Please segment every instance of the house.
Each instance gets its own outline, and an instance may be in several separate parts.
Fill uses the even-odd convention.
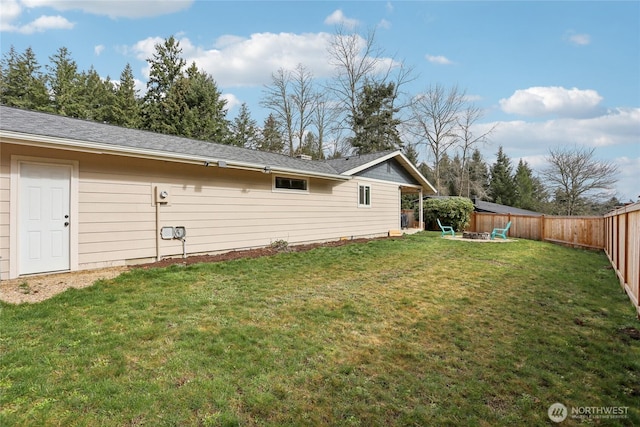
[[[86,121],[55,115],[0,106],[0,279],[57,271],[72,271],[149,262],[168,257],[213,253],[267,246],[277,240],[285,240],[290,244],[328,241],[349,238],[382,236],[400,228],[401,193],[433,194],[436,190],[399,150],[326,161],[316,161]]]

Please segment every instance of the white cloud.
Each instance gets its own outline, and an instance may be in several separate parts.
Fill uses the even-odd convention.
[[[523,90],[518,90],[510,97],[499,101],[501,108],[505,113],[537,117],[548,115],[556,115],[562,117],[585,117],[592,116],[599,112],[598,107],[603,98],[594,90],[581,90],[576,88],[568,89],[561,87],[533,87]]]
[[[228,93],[223,93],[221,97],[227,101],[226,105],[226,109],[229,111],[235,108],[235,107],[239,107],[242,103],[234,94]]]
[[[355,28],[359,25],[359,21],[351,18],[347,18],[339,8],[332,13],[325,19],[324,23],[328,25],[341,25],[349,29]]]
[[[0,31],[16,31],[16,27],[12,24],[20,15],[22,11],[20,4],[15,0],[3,0],[0,4]]]
[[[72,0],[1,0],[0,5],[0,32],[16,32],[24,34],[31,34],[50,30],[73,29],[75,25],[62,15],[44,15],[26,24],[19,21],[25,9],[50,8],[59,11],[78,10],[97,15],[104,15],[114,18],[124,17],[129,18],[137,18],[150,17],[173,13],[190,7],[194,0],[154,0],[120,1]]]
[[[523,151],[546,151],[551,147],[569,144],[597,148],[607,148],[624,146],[629,147],[638,147],[637,141],[640,136],[640,108],[621,108],[612,110],[601,116],[583,119],[569,118],[558,119],[539,122],[513,121],[499,122],[495,132],[491,135],[491,139],[498,145],[507,145],[514,146]],[[482,124],[488,130],[494,123]]]
[[[213,76],[220,87],[259,86],[270,83],[272,74],[280,68],[293,69],[301,62],[313,73],[314,77],[321,78],[329,76],[333,71],[328,61],[327,47],[333,35],[326,33],[310,33],[304,34],[282,33],[256,33],[247,38],[226,35],[217,39],[212,48],[205,48],[193,45],[189,39],[185,37],[178,39],[183,57],[189,65],[195,60],[197,66]],[[128,48],[121,50],[134,54],[140,61],[150,58],[155,51],[155,45],[164,43],[164,38],[152,37],[140,41]],[[143,70],[143,75],[148,76],[149,72],[148,67]]]
[[[0,4],[0,31],[5,32],[15,32],[25,34],[32,34],[49,30],[66,29],[72,29],[76,25],[60,15],[54,16],[43,15],[32,21],[26,24],[19,22],[19,19],[24,10],[20,2],[16,0],[3,0]]]
[[[391,29],[392,25],[391,22],[385,19],[382,19],[378,24],[378,26],[376,27],[383,29]]]
[[[112,18],[138,18],[158,16],[177,12],[189,8],[194,0],[148,0],[126,1],[107,1],[85,0],[22,0],[22,3],[28,8],[49,7],[59,11],[76,10],[81,10],[91,14],[108,16]]]
[[[104,45],[96,45],[94,48],[94,52],[96,56],[100,56],[100,54],[104,51],[105,47]]]
[[[498,125],[490,136],[490,145],[482,149],[486,159],[489,163],[500,145],[515,165],[520,158],[528,162],[534,170],[539,170],[546,166],[546,158],[550,148],[562,146],[573,146],[595,148],[595,158],[614,162],[620,166],[620,173],[617,186],[618,194],[623,197],[634,198],[639,194],[632,194],[640,190],[640,146],[640,108],[618,108],[598,117],[581,119],[567,118],[538,122],[512,121],[478,124],[473,133],[480,134],[486,132],[493,126]]]
[[[71,29],[76,25],[65,18],[61,16],[44,16],[44,14],[30,23],[23,26],[17,27],[16,31],[23,34],[31,34],[39,32],[43,32],[48,30]]]
[[[569,41],[570,43],[581,46],[585,46],[590,44],[591,43],[591,39],[590,35],[586,34],[582,34],[576,33],[573,31],[569,31],[565,33],[565,39]]]
[[[618,196],[621,202],[636,201],[640,200],[640,185],[638,184],[640,181],[640,157],[632,158],[624,156],[615,159],[614,161],[617,166],[618,164],[619,172],[617,189],[618,187]]]
[[[453,64],[453,62],[444,56],[436,56],[427,54],[425,57],[430,63],[432,63],[440,65],[449,65]]]

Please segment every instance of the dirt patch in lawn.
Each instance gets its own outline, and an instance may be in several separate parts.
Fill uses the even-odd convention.
[[[359,239],[341,240],[328,242],[289,246],[285,244],[280,245],[276,244],[269,247],[232,251],[218,254],[190,256],[186,258],[167,258],[157,262],[126,267],[126,266],[74,272],[28,276],[7,280],[0,281],[0,300],[11,304],[30,303],[37,303],[52,297],[70,288],[82,288],[90,286],[98,280],[114,278],[130,269],[141,268],[154,268],[165,267],[175,264],[186,265],[227,261],[231,260],[255,258],[273,255],[284,252],[302,252],[321,247],[335,247],[355,243],[364,243],[372,240],[385,239],[394,239],[390,237],[383,237],[374,239]]]

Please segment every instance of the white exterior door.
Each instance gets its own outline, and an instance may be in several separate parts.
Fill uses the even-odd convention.
[[[69,249],[70,233],[70,201],[71,167],[67,165],[20,163],[18,214],[19,218],[19,274],[28,274],[70,270],[70,253]]]

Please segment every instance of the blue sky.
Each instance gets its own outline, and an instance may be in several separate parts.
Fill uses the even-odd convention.
[[[149,72],[145,59],[150,57],[156,44],[173,35],[178,39],[187,63],[193,62],[213,76],[229,105],[228,119],[235,118],[240,104],[245,102],[260,125],[267,113],[258,105],[265,85],[279,68],[292,69],[301,62],[320,80],[333,74],[326,57],[327,43],[338,25],[364,32],[376,28],[376,41],[384,56],[412,67],[416,78],[405,89],[414,95],[437,83],[449,88],[457,84],[485,113],[475,129],[477,134],[498,124],[487,145],[480,148],[488,162],[493,162],[500,145],[516,166],[521,157],[536,171],[544,167],[549,148],[567,146],[595,148],[595,158],[619,164],[617,195],[624,201],[640,197],[640,1],[561,1],[503,1],[443,2],[421,1],[338,2],[282,1],[224,1],[2,0],[0,7],[0,43],[3,54],[13,45],[19,53],[31,46],[42,66],[61,47],[67,47],[81,71],[93,66],[100,75],[117,80],[128,62],[142,90]]]

